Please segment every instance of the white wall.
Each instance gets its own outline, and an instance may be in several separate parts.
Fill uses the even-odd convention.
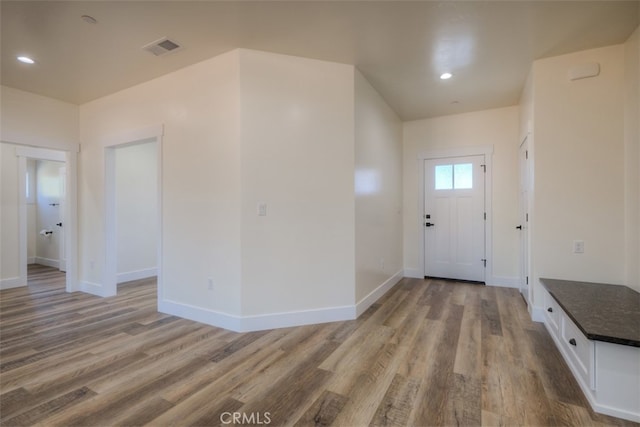
[[[36,238],[36,263],[38,263],[58,268],[60,259],[60,228],[55,225],[63,220],[60,217],[60,204],[62,183],[60,176],[60,168],[65,165],[60,162],[41,160],[36,161],[36,222],[35,229],[38,234]],[[38,233],[43,230],[49,230],[54,232],[47,236],[43,236]],[[51,206],[55,204],[58,206]]]
[[[86,104],[80,106],[80,133],[83,144],[80,156],[80,211],[81,223],[80,258],[81,278],[84,282],[98,286],[102,283],[104,252],[104,182],[105,146],[116,135],[155,125],[165,125],[162,146],[162,225],[163,253],[161,262],[163,286],[160,291],[165,301],[181,307],[194,307],[199,310],[237,314],[240,310],[240,176],[238,51],[233,51]],[[208,289],[209,277],[215,285],[213,290]]]
[[[407,275],[419,277],[425,273],[421,270],[421,247],[423,236],[422,208],[420,204],[420,185],[422,166],[419,159],[420,153],[429,150],[481,146],[493,146],[493,241],[492,247],[493,259],[492,267],[493,277],[487,277],[487,284],[518,286],[517,280],[519,269],[519,235],[514,227],[519,224],[518,209],[518,175],[519,107],[509,107],[407,122],[403,126],[404,155],[403,166],[404,264]]]
[[[19,252],[15,249],[19,247],[18,184],[18,159],[15,155],[15,146],[10,143],[74,151],[78,146],[78,106],[0,85],[0,163],[2,167],[0,174],[0,195],[2,203],[0,210],[0,287],[20,277]]]
[[[158,202],[157,194],[158,190],[157,158],[156,141],[115,148],[116,207],[117,265],[118,282],[134,280],[155,275],[157,264]]]
[[[625,284],[640,291],[640,146],[640,32],[640,26],[632,35],[624,45],[625,53],[625,67],[624,71],[625,85],[624,121],[625,197]]]
[[[355,202],[355,225],[356,303],[387,282],[402,274],[403,265],[402,248],[402,122],[359,71],[355,69],[355,173],[354,180]]]
[[[77,147],[78,139],[78,106],[46,97],[4,86],[0,86],[0,141],[40,147],[64,150],[72,150]]]
[[[620,284],[624,282],[624,211],[624,140],[623,136],[624,98],[624,47],[619,45],[538,60],[533,65],[533,94],[535,147],[534,154],[534,202],[531,229],[532,248],[534,259],[532,270],[534,289],[534,305],[541,306],[538,278],[544,277]],[[598,77],[572,81],[567,76],[569,68],[589,62],[600,62],[601,72]],[[572,254],[573,240],[585,240],[585,254]]]
[[[354,147],[354,98],[353,67],[335,63],[240,49],[242,169],[242,314],[247,316],[341,307],[354,303],[354,212],[353,189]],[[260,201],[267,204],[267,216],[257,216],[257,205]]]
[[[17,250],[19,240],[18,179],[18,164],[14,145],[5,143],[0,143],[0,262],[0,285],[5,286],[18,280],[20,276],[19,258],[19,254]]]

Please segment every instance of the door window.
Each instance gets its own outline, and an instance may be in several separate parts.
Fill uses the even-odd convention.
[[[473,164],[471,163],[453,164],[435,166],[435,190],[468,189],[473,189]]]

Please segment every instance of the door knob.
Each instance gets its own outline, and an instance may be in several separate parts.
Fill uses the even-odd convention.
[[[58,222],[60,223],[56,223],[57,226],[62,227],[62,222]]]
[[[516,225],[516,229],[522,230],[522,225],[518,225],[517,227]]]
[[[431,227],[436,225],[435,224],[430,222],[429,222],[425,223],[426,228],[427,227]]]

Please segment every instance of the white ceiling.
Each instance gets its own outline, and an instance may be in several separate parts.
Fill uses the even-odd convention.
[[[356,65],[404,121],[516,104],[533,59],[624,42],[639,24],[640,1],[364,1],[226,1],[1,1],[1,84],[77,104],[81,104],[239,47],[294,55]],[[185,47],[180,51],[158,58],[142,50],[142,46],[167,35]],[[31,56],[38,62],[31,66],[19,63],[14,58],[21,53]],[[455,74],[451,80],[442,81],[437,77],[446,70]],[[87,24],[79,17],[86,14],[98,20],[97,24]]]

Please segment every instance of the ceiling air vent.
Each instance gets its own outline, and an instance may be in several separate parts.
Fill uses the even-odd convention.
[[[177,51],[183,48],[176,42],[165,37],[160,39],[146,45],[141,48],[146,51],[151,53],[156,56],[161,56],[173,52]]]

